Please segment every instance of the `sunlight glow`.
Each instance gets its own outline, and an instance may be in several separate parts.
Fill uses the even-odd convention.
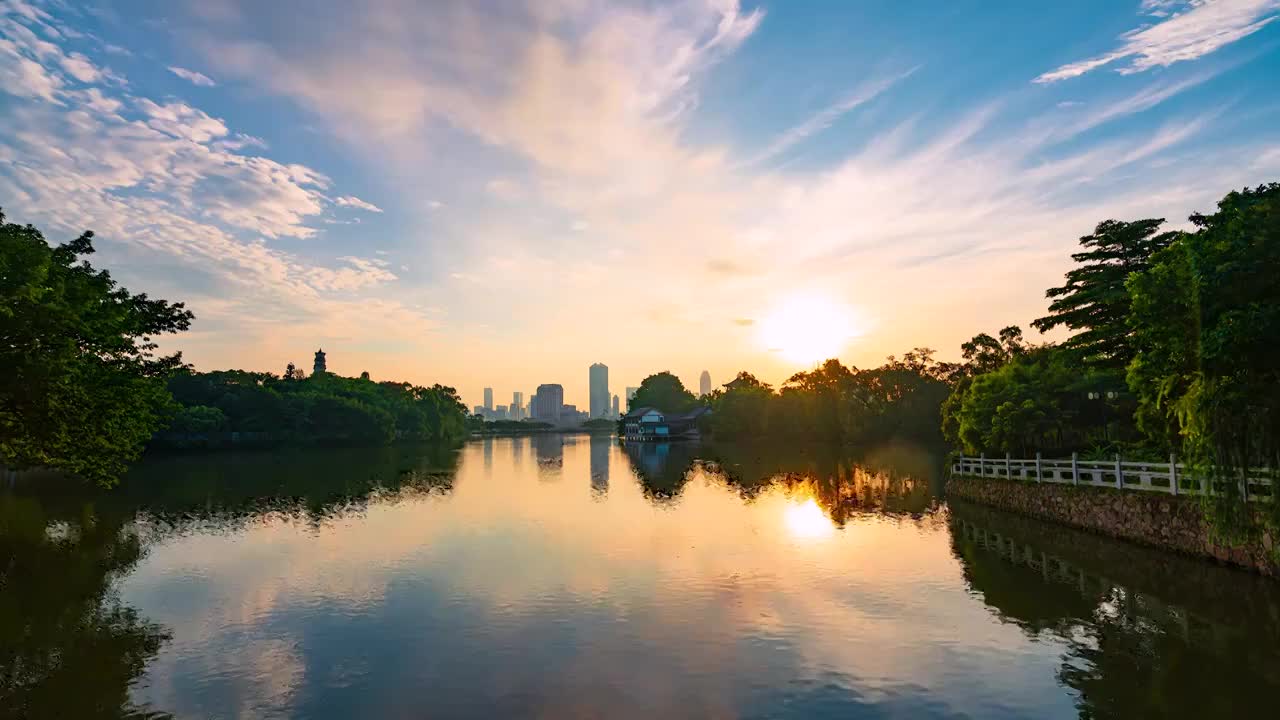
[[[766,350],[779,353],[790,362],[803,365],[811,365],[827,359],[837,357],[849,340],[857,334],[852,312],[845,306],[827,296],[816,293],[790,295],[777,303],[759,323],[757,341]]]
[[[813,497],[811,497],[800,503],[793,502],[788,503],[784,512],[785,523],[788,530],[793,536],[799,539],[818,539],[830,536],[834,531],[834,525]]]

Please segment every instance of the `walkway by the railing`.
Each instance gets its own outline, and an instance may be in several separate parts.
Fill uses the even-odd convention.
[[[1106,461],[1081,461],[1075,453],[1068,459],[1044,459],[1037,454],[1035,459],[995,458],[961,456],[952,466],[952,475],[1114,488],[1128,490],[1161,492],[1176,495],[1202,495],[1214,492],[1208,479],[1189,475],[1186,467],[1171,456],[1169,463],[1124,461],[1119,457]],[[1264,468],[1250,470],[1237,480],[1237,486],[1243,496],[1250,501],[1265,501],[1270,499],[1276,471]],[[1218,481],[1219,492],[1222,481]]]

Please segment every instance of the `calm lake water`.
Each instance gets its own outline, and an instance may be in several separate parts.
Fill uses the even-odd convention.
[[[475,440],[458,449],[401,448],[148,459],[113,493],[17,490],[0,495],[0,717],[357,718],[1005,718],[1274,717],[1280,692],[1280,582],[940,498],[941,459],[901,446],[844,458],[831,451],[678,445],[623,448],[613,438],[583,435]]]

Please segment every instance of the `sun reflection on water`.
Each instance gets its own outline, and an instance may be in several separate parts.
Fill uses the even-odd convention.
[[[809,497],[801,502],[794,501],[788,502],[784,511],[784,521],[789,532],[797,539],[814,540],[828,537],[834,533],[835,527],[831,520],[813,497]]]

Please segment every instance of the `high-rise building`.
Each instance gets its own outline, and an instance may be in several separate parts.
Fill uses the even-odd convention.
[[[708,371],[704,370],[700,376],[699,383],[700,395],[703,396],[711,394],[712,388],[711,377]]]
[[[493,410],[494,406],[493,401],[493,389],[489,387],[483,388],[484,407],[488,410]]]
[[[315,354],[313,366],[313,375],[319,375],[327,372],[326,359],[326,355],[322,349],[318,349]]]
[[[511,419],[518,421],[524,419],[524,401],[522,392],[514,391],[510,409]]]
[[[554,423],[558,423],[561,416],[564,395],[563,388],[560,384],[541,384],[538,388],[534,401],[535,413],[535,418],[540,421]]]
[[[609,412],[608,367],[600,362],[590,365],[589,372],[589,413],[591,418],[604,418]]]
[[[611,409],[611,416],[615,419],[620,416],[620,397],[616,394],[612,396]]]
[[[504,405],[498,405],[494,411],[495,419],[500,420],[506,420],[510,419],[508,415],[508,407]]]

